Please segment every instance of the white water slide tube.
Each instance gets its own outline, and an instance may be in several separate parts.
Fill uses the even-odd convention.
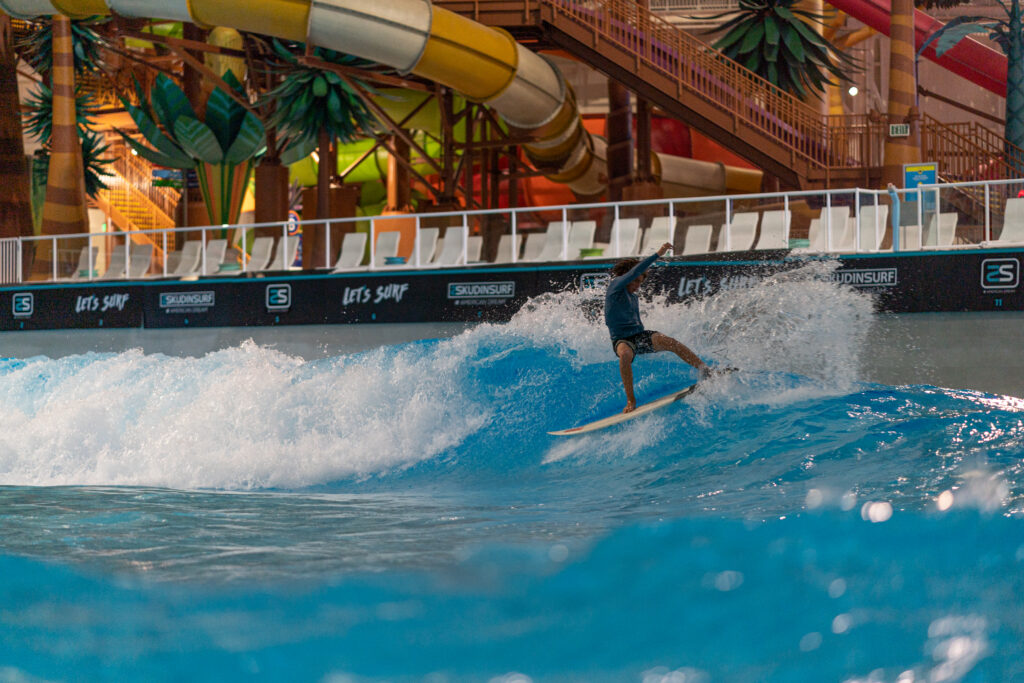
[[[524,147],[530,159],[553,181],[565,183],[578,195],[594,196],[606,189],[605,141],[585,131],[574,98],[562,75],[549,61],[518,44],[506,31],[488,27],[423,0],[391,0],[372,2],[365,0],[0,0],[0,9],[15,17],[29,18],[61,12],[73,18],[107,14],[112,10],[124,16],[186,21],[206,27],[220,26],[309,43],[356,56],[436,81],[494,109],[511,127],[533,140]],[[761,172],[659,154],[663,182],[676,193],[701,195],[760,190]]]

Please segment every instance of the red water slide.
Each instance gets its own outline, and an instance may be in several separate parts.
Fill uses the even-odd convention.
[[[1002,97],[1006,97],[1007,59],[1003,54],[967,37],[940,57],[935,55],[934,42],[921,54],[951,71]],[[829,4],[885,35],[889,35],[891,3],[886,0],[828,0]],[[944,24],[919,10],[915,10],[915,42],[917,49]]]

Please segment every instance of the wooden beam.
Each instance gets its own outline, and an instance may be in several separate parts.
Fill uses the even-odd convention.
[[[299,63],[312,67],[333,72],[340,76],[375,82],[384,85],[423,92],[430,92],[429,88],[423,83],[364,69],[332,63],[313,56],[298,56]]]

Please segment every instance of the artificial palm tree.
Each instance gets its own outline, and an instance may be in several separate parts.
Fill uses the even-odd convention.
[[[804,99],[811,92],[824,93],[826,85],[836,80],[848,80],[843,68],[852,67],[855,63],[813,29],[811,24],[824,22],[820,14],[795,7],[799,0],[739,0],[739,9],[712,17],[712,19],[732,17],[713,31],[725,29],[726,34],[712,45],[723,53],[782,89]]]
[[[148,97],[136,80],[135,87],[139,102],[138,107],[122,97],[123,103],[148,145],[122,133],[125,140],[139,155],[158,166],[195,171],[211,224],[236,224],[255,163],[266,150],[265,129],[260,119],[219,87],[211,92],[206,102],[204,117],[201,121],[181,88],[168,76],[160,73]],[[231,71],[226,71],[222,80],[239,94],[243,87]]]
[[[1007,83],[1005,137],[1009,144],[1006,151],[1007,161],[1020,175],[1024,175],[1024,156],[1020,151],[1024,146],[1024,22],[1020,0],[999,0],[1005,14],[1005,19],[977,16],[961,16],[951,21],[929,38],[925,45],[936,40],[936,54],[941,55],[969,34],[984,33],[1001,47],[1007,57]]]
[[[109,149],[101,135],[93,130],[93,121],[96,111],[93,97],[89,94],[78,91],[75,100],[75,113],[82,153],[85,192],[90,197],[96,197],[101,190],[106,188],[103,178],[111,175],[105,168],[113,161],[106,156]],[[53,92],[44,84],[40,84],[37,90],[31,94],[25,104],[27,111],[24,118],[24,131],[41,142],[42,147],[35,155],[32,166],[32,172],[35,177],[33,182],[45,184],[48,174],[53,123]]]
[[[30,236],[33,231],[29,191],[30,185],[28,165],[26,161],[20,115],[20,104],[17,80],[17,58],[13,48],[10,18],[0,13],[0,237]]]
[[[291,44],[291,49],[275,40],[272,47],[280,62],[274,70],[280,80],[280,84],[264,96],[263,103],[271,105],[274,110],[269,122],[276,127],[283,142],[282,163],[288,164],[306,157],[317,147],[320,167],[318,202],[318,218],[328,218],[329,201],[325,197],[333,174],[331,161],[334,157],[331,149],[336,141],[346,143],[371,133],[374,119],[357,93],[337,74],[300,63],[292,51],[301,52],[306,49],[302,43]],[[312,55],[324,61],[347,66],[362,64],[361,60],[328,49],[314,48]]]
[[[43,144],[43,150],[34,161],[34,176],[40,178],[46,173],[46,194],[42,211],[42,233],[47,234],[65,234],[89,231],[85,197],[88,188],[94,193],[102,188],[103,166],[108,162],[101,157],[107,150],[91,127],[88,115],[78,116],[79,94],[75,84],[78,75],[99,69],[104,39],[93,29],[105,19],[72,20],[62,15],[56,15],[51,19],[40,22],[19,46],[27,61],[44,79],[30,103],[37,125],[35,131]]]

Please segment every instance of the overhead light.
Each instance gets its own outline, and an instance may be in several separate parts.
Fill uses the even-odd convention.
[[[854,85],[849,87],[848,92],[849,96],[856,96],[859,94],[859,90],[857,86]]]
[[[131,149],[131,153],[133,156],[137,156],[138,154],[137,150],[133,148]]]

